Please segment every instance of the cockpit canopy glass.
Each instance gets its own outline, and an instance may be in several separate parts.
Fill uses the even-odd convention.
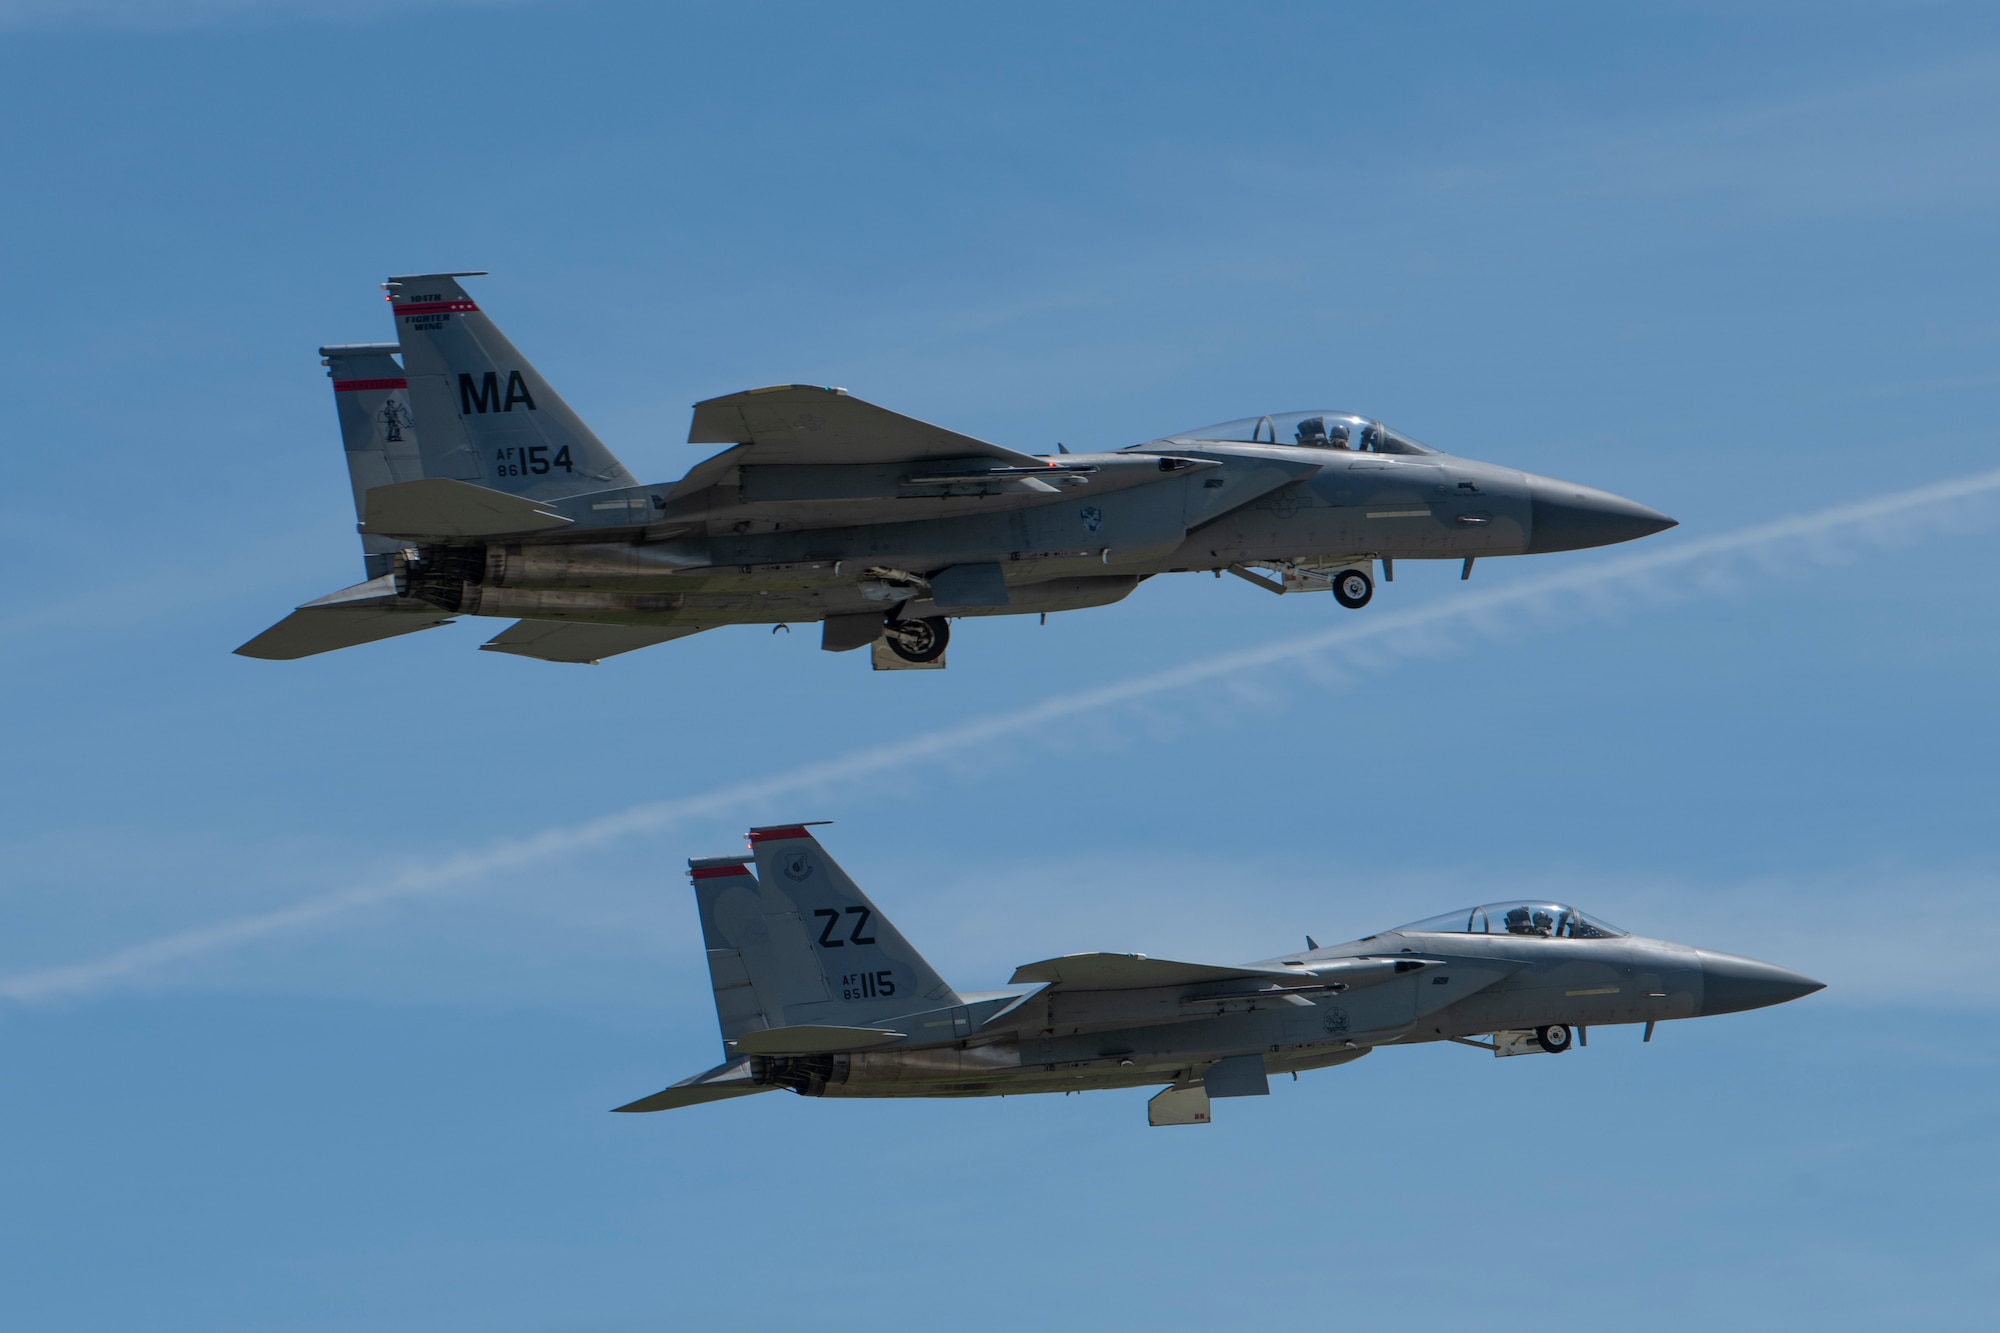
[[[1448,933],[1503,934],[1549,938],[1597,939],[1622,937],[1629,933],[1586,915],[1572,907],[1558,903],[1526,901],[1489,904],[1449,913],[1395,928],[1400,933]]]
[[[1342,449],[1362,452],[1421,455],[1438,452],[1374,421],[1348,413],[1324,410],[1311,410],[1240,419],[1175,434],[1167,438],[1177,441],[1206,441],[1259,443]]]

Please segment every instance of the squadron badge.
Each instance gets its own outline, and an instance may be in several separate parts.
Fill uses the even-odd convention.
[[[402,431],[415,426],[414,418],[406,407],[392,396],[386,399],[378,417],[384,428],[384,441],[389,442],[403,442]]]

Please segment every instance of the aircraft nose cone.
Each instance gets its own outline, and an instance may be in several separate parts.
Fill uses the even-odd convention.
[[[1824,984],[1786,968],[1752,959],[1697,949],[1703,978],[1702,1000],[1696,1016],[1707,1016],[1736,1012],[1783,1003],[1823,989]]]
[[[1536,554],[1582,549],[1628,541],[1676,526],[1677,521],[1648,507],[1605,491],[1531,474],[1527,478],[1531,509],[1531,524],[1526,554]]]

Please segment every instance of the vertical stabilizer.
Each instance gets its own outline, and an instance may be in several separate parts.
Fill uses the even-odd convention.
[[[416,428],[403,367],[394,358],[399,349],[394,343],[322,346],[319,351],[331,379],[358,521],[365,516],[365,494],[374,487],[421,479],[423,472]],[[403,544],[391,537],[362,535],[367,575],[371,580],[391,571],[391,554]]]
[[[387,282],[416,416],[423,424],[422,451],[424,475],[468,481],[490,488],[543,500],[637,484],[635,479],[466,293],[456,279],[470,274],[396,276]]]
[[[786,1005],[812,1003],[826,999],[823,982],[818,985],[802,930],[793,922],[779,922],[775,930],[768,920],[758,881],[746,864],[747,856],[690,859],[689,872],[697,900],[721,1034],[726,1044],[747,1032],[783,1026]]]
[[[753,874],[742,856],[689,861],[724,1042],[754,1030],[812,1025],[860,1027],[885,1018],[959,1004],[959,998],[801,825],[790,825],[752,831],[757,872]]]
[[[751,830],[750,839],[760,879],[768,897],[781,896],[794,905],[830,994],[826,1015],[807,1021],[855,1027],[896,1015],[960,1003],[959,998],[823,848],[805,825],[782,825]],[[801,1021],[788,1015],[788,1025]]]

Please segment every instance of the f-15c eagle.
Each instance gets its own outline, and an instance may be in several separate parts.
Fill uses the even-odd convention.
[[[960,993],[936,972],[824,850],[807,825],[752,829],[751,854],[689,861],[723,1043],[724,1063],[618,1109],[629,1113],[665,1110],[784,1088],[813,1097],[963,1097],[1154,1086],[1150,1124],[1207,1123],[1213,1098],[1266,1094],[1269,1074],[1320,1069],[1353,1061],[1380,1047],[1449,1040],[1504,1056],[1567,1052],[1589,1026],[1642,1023],[1648,1041],[1657,1022],[1736,1012],[1778,1004],[1818,991],[1822,983],[1771,963],[1630,935],[1559,902],[1500,903],[1465,909],[1336,945],[1245,964],[1191,963],[1114,952],[1067,955],[1019,967],[1006,990]]]
[[[587,662],[731,624],[821,623],[822,647],[835,652],[871,646],[878,668],[941,666],[952,617],[1070,611],[1114,603],[1154,574],[1225,570],[1275,592],[1329,591],[1341,605],[1358,609],[1372,598],[1376,563],[1393,579],[1393,560],[1475,558],[1571,550],[1634,539],[1674,525],[1664,514],[1606,492],[1441,453],[1366,417],[1326,409],[1258,416],[1178,433],[1115,452],[1030,455],[897,414],[830,387],[775,385],[697,403],[688,442],[728,446],[675,482],[642,486],[469,297],[455,273],[396,277],[386,281],[398,342],[320,348],[334,387],[368,580],[307,603],[236,651],[252,658],[293,659],[445,624],[461,614],[516,619],[482,648],[552,661]]]

